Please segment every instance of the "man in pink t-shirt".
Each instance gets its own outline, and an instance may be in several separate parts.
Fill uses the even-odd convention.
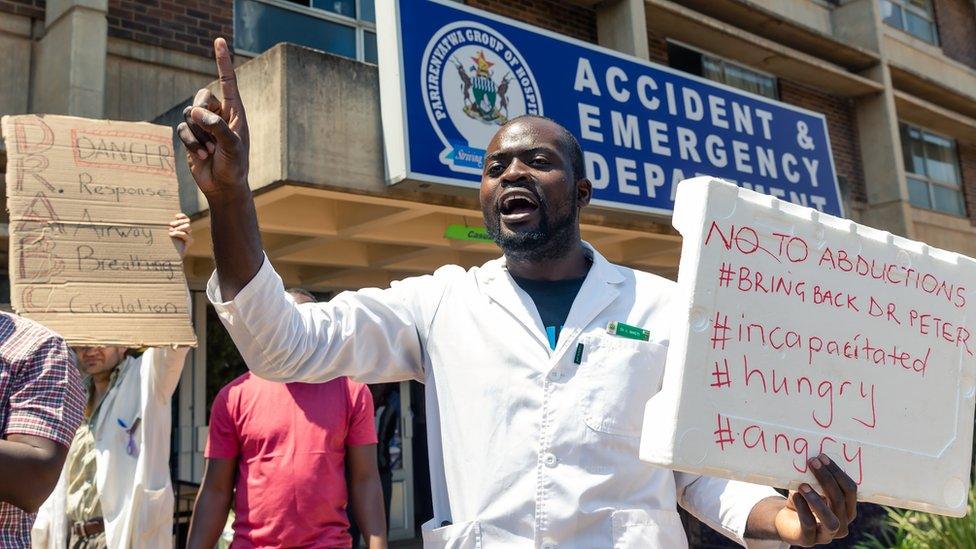
[[[206,450],[207,466],[191,520],[188,548],[213,548],[224,526],[232,495],[235,513],[233,548],[284,547],[317,548],[352,548],[347,510],[347,501],[370,549],[385,549],[387,544],[383,498],[376,462],[376,442],[372,399],[367,386],[342,378],[319,384],[270,382],[248,372],[221,389],[213,403]],[[292,294],[297,302],[310,301],[302,293]]]

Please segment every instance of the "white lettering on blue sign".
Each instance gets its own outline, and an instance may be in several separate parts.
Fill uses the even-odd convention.
[[[500,126],[521,114],[547,115],[576,134],[584,151],[584,168],[594,187],[595,205],[669,214],[678,180],[695,175],[717,176],[742,186],[840,216],[842,211],[825,118],[818,114],[564,37],[445,0],[398,0],[397,18],[380,18],[378,25],[396,24],[396,28],[378,28],[380,47],[395,50],[401,64],[398,107],[404,114],[406,165],[402,174],[391,173],[391,180],[407,178],[474,187],[479,184],[485,148]],[[381,82],[388,83],[392,73],[380,66]],[[384,93],[384,111],[389,103]]]

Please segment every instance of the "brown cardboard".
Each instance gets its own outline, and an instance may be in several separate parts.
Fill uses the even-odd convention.
[[[145,123],[109,121],[50,115],[4,116],[0,124],[7,151],[6,183],[10,238],[9,261],[12,305],[17,313],[46,325],[74,345],[97,344],[133,346],[197,345],[189,314],[189,298],[181,258],[168,233],[168,223],[180,209],[171,128]]]

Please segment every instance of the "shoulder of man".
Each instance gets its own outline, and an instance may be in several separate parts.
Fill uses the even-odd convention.
[[[639,290],[656,290],[667,293],[673,292],[678,287],[675,281],[656,274],[636,269],[613,263],[609,263],[612,267],[618,269],[621,274],[626,278],[631,278]]]
[[[61,336],[37,322],[17,315],[4,312],[0,312],[0,357],[9,361],[15,361],[29,358],[40,350],[45,350],[59,347],[68,353],[67,345]]]
[[[336,379],[336,381],[341,380],[345,383],[346,389],[351,397],[354,397],[359,394],[363,391],[369,392],[369,387],[365,384],[356,381],[344,376]]]
[[[249,371],[247,371],[234,379],[219,389],[214,401],[220,400],[227,402],[240,398],[244,392],[249,391],[256,390],[255,385],[263,382],[268,383],[263,379],[256,376]]]

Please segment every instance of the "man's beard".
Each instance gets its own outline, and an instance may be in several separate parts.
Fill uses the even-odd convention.
[[[554,259],[562,257],[577,244],[576,230],[576,211],[575,202],[564,212],[556,212],[560,214],[550,220],[548,207],[540,193],[534,193],[539,201],[539,223],[535,228],[524,230],[512,230],[502,233],[500,213],[494,205],[483,211],[488,235],[499,245],[508,259],[519,261],[530,261],[535,262]]]

